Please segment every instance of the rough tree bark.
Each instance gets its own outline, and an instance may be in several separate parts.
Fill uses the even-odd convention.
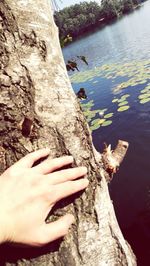
[[[57,241],[42,249],[24,249],[1,247],[1,258],[5,254],[4,259],[6,265],[38,265],[77,266],[84,265],[88,266],[117,265],[136,265],[136,259],[130,247],[123,237],[116,220],[112,203],[110,199],[102,165],[100,154],[96,152],[93,147],[90,133],[79,104],[71,87],[66,71],[58,39],[58,31],[54,23],[50,4],[50,0],[0,0],[0,52],[1,56],[0,79],[1,86],[0,103],[0,156],[1,162],[0,171],[2,172],[20,158],[27,153],[42,147],[50,147],[51,152],[50,157],[60,156],[64,154],[71,154],[75,159],[75,165],[84,165],[88,167],[88,177],[90,181],[90,187],[83,193],[62,201],[53,212],[53,219],[67,212],[73,213],[77,222],[70,231],[67,237],[62,241]]]

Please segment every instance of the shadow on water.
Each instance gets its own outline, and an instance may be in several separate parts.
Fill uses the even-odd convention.
[[[135,253],[136,254],[138,254],[138,265],[144,266],[148,266],[150,254],[150,213],[150,209],[144,211],[144,210],[138,215],[133,223],[130,227],[126,228],[122,228],[122,230],[126,239],[128,239],[129,242]]]

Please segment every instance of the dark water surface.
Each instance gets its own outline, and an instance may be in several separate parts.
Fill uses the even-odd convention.
[[[107,26],[100,30],[85,36],[67,47],[63,51],[65,60],[74,59],[78,55],[82,55],[86,56],[89,63],[88,67],[83,62],[79,62],[80,73],[76,71],[71,78],[73,87],[76,93],[81,87],[85,87],[88,99],[82,102],[84,110],[92,130],[93,139],[96,149],[102,152],[103,142],[111,143],[113,148],[119,139],[127,140],[130,144],[129,150],[120,170],[115,176],[109,187],[111,197],[114,203],[116,213],[120,226],[125,237],[131,245],[138,259],[138,265],[145,266],[150,265],[150,165],[150,0],[139,9],[112,24]],[[91,122],[96,119],[103,119],[105,114],[109,116],[110,125],[106,126],[102,124],[98,129],[94,129]],[[126,110],[120,112],[118,104],[122,102],[117,102],[123,95],[127,95]],[[85,104],[91,101],[93,102],[88,108]],[[90,112],[97,110],[94,115]],[[107,108],[104,112],[99,110]],[[117,103],[112,102],[115,98]]]

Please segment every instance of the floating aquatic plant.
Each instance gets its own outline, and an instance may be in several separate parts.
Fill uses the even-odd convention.
[[[114,98],[112,102],[116,103],[117,105],[118,103],[118,109],[117,110],[118,112],[122,112],[127,110],[131,107],[127,104],[129,104],[127,100],[128,96],[129,97],[131,96],[129,94],[125,94],[123,95],[119,98]]]
[[[131,94],[125,94],[120,96],[116,96],[116,92],[122,95],[126,88],[132,92],[136,89],[141,89],[140,93],[138,97],[139,103],[144,104],[149,103],[150,101],[150,60],[145,60],[141,61],[134,61],[121,64],[107,64],[82,72],[77,73],[71,76],[71,82],[79,84],[80,83],[89,82],[91,85],[91,91],[89,91],[88,95],[92,95],[94,92],[93,88],[97,90],[101,90],[101,86],[94,85],[92,89],[92,84],[97,84],[102,80],[99,78],[107,79],[111,80],[113,88],[112,88],[115,95],[111,102],[117,105],[117,112],[122,112],[127,111],[130,107],[128,100]],[[113,113],[106,113],[108,108],[102,109],[94,109],[94,101],[92,100],[81,104],[84,113],[88,122],[89,122],[91,130],[95,130],[102,126],[104,127],[112,124],[112,120],[108,120],[113,116]],[[120,83],[120,79],[124,81]]]
[[[150,90],[147,86],[146,88],[141,90],[141,93],[145,93],[150,91]]]
[[[111,120],[101,119],[96,119],[92,121],[91,124],[90,129],[93,131],[99,128],[100,128],[100,126],[104,127],[108,126],[112,124],[112,121]]]
[[[116,98],[115,97],[112,101],[112,103],[118,102],[118,99]]]
[[[91,131],[97,130],[100,126],[99,124],[95,124],[92,126],[90,126]]]
[[[102,127],[108,126],[112,124],[112,121],[110,120],[105,121],[102,125]]]
[[[141,93],[138,97],[140,103],[143,104],[144,104],[150,101],[150,84],[148,84],[145,88],[141,90]]]
[[[104,126],[108,126],[113,123],[112,122],[111,120],[107,120],[107,118],[109,118],[113,116],[113,113],[109,113],[105,114],[105,115],[104,118],[95,118],[95,117],[98,113],[102,117],[107,110],[107,108],[94,110],[91,110],[91,107],[92,109],[94,105],[94,101],[92,100],[90,101],[86,103],[81,103],[81,104],[83,111],[88,123],[90,124],[90,128],[92,131],[97,130],[101,126],[106,127]]]
[[[142,94],[137,97],[140,99],[146,98],[150,97],[150,93],[144,93],[146,94]]]
[[[90,109],[93,105],[94,107],[94,101],[92,100],[86,103],[81,103],[81,106],[83,110],[85,110]]]
[[[107,108],[100,110],[99,111],[99,115],[101,116],[105,115],[104,114],[107,110]]]
[[[149,102],[150,102],[150,98],[145,98],[141,100],[140,103],[143,104]]]
[[[107,108],[101,109],[90,110],[92,109],[94,105],[94,101],[92,100],[90,101],[86,103],[81,103],[81,105],[82,109],[87,121],[90,125],[91,122],[91,126],[92,130],[94,130],[98,129],[100,126],[106,119],[102,119],[98,118],[94,119],[97,114],[102,115],[102,117],[107,110]],[[99,124],[99,127],[98,126]]]
[[[120,64],[113,64],[103,65],[95,68],[91,70],[88,70],[83,72],[77,73],[71,76],[71,81],[74,83],[79,83],[84,82],[91,81],[96,77],[102,77],[107,79],[111,79],[113,80],[119,77],[125,77],[127,80],[119,84],[114,87],[114,91],[116,91],[124,89],[130,86],[133,87],[139,84],[145,84],[150,78],[150,72],[149,68],[150,60],[143,60],[143,61],[136,62],[138,61],[133,61],[128,63]],[[92,83],[96,83],[99,81],[95,81]]]
[[[128,103],[128,101],[123,101],[118,104],[119,107],[125,105],[129,104]]]
[[[117,111],[119,112],[122,112],[127,110],[131,107],[129,106],[123,106],[119,108],[118,109]]]
[[[121,97],[125,99],[129,97],[131,96],[129,94],[125,94]]]
[[[105,119],[110,118],[113,116],[113,113],[109,113],[104,116]]]
[[[94,119],[91,123],[91,125],[95,125],[96,124],[100,125],[104,123],[106,119],[102,119],[96,118],[98,119]]]

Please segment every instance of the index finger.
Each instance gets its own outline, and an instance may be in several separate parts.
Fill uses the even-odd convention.
[[[63,167],[68,165],[72,163],[74,159],[73,158],[72,156],[65,156],[61,157],[52,159],[49,159],[49,158],[45,160],[36,166],[32,168],[34,169],[32,170],[36,171],[41,174],[47,174],[56,170]]]
[[[44,149],[40,149],[30,153],[26,155],[13,165],[15,166],[13,167],[25,167],[29,168],[32,167],[32,166],[36,161],[49,155],[50,151],[50,149],[46,148],[42,148]]]

